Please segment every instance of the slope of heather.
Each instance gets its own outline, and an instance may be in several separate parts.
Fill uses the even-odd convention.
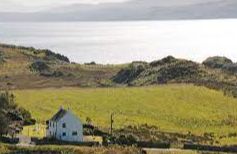
[[[40,50],[32,48],[1,44],[0,45],[0,89],[18,89],[37,88],[52,87],[75,86],[83,87],[86,86],[103,86],[109,84],[108,80],[119,71],[122,66],[102,65],[83,65],[72,63],[70,63],[69,59],[63,55],[57,54],[49,50]]]
[[[177,59],[171,56],[169,56],[163,59],[149,63],[143,62],[134,62],[125,68],[124,68],[115,76],[114,76],[112,80],[117,83],[122,84],[133,86],[139,86],[159,84],[178,83],[192,83],[198,85],[204,86],[215,89],[222,90],[227,94],[237,97],[237,73],[235,70],[236,63],[235,65],[231,60],[228,60],[223,57],[213,57],[206,60],[201,64],[194,62],[182,59]],[[211,67],[216,65],[221,67]],[[222,66],[220,63],[223,61]],[[227,63],[224,63],[226,59]]]

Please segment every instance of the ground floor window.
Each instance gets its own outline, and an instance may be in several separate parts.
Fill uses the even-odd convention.
[[[64,132],[63,131],[62,136],[66,136],[66,132]]]
[[[77,131],[73,131],[72,134],[72,136],[77,136]]]

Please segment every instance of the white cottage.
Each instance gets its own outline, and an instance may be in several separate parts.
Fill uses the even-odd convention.
[[[66,110],[62,108],[51,118],[51,119],[47,121],[47,125],[46,136],[49,138],[53,138],[64,141],[75,142],[83,142],[83,126],[79,118],[78,119],[75,115],[74,116],[70,110]]]

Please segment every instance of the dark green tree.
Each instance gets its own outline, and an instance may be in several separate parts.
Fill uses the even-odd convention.
[[[9,93],[7,92],[3,93],[1,93],[0,96],[0,136],[1,136],[7,133],[8,129],[8,127],[10,124],[10,122],[7,115],[9,110],[10,107],[11,109],[11,106],[15,106],[13,104],[14,97],[13,95],[9,95]]]
[[[7,117],[1,112],[0,113],[0,134],[1,138],[4,134],[7,134],[9,123],[9,121]]]
[[[29,112],[22,108],[19,108],[14,101],[15,97],[13,97],[15,96],[7,91],[5,92],[1,92],[0,95],[0,135],[11,134],[12,136],[16,133],[19,133],[19,129],[20,131],[22,129],[24,124],[34,124],[35,122],[35,120],[31,118],[31,114]]]

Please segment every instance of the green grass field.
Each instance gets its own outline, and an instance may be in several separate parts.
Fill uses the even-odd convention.
[[[103,147],[89,147],[69,146],[65,146],[59,145],[61,146],[51,145],[42,146],[28,147],[22,147],[10,145],[2,144],[0,144],[0,153],[3,154],[12,154],[25,153],[29,154],[34,153],[38,153],[35,151],[41,151],[41,153],[47,153],[51,152],[53,153],[72,154],[82,154],[86,153],[95,154],[134,154],[141,153],[141,150],[137,148],[133,147],[121,147],[117,146]],[[216,152],[198,151],[185,150],[171,149],[146,149],[147,154],[216,154]],[[228,154],[226,153],[218,152],[218,154]]]
[[[72,88],[50,89],[24,90],[18,90],[14,91],[16,98],[16,102],[31,112],[34,118],[39,122],[43,123],[53,115],[62,106],[65,108],[70,108],[84,122],[86,121],[86,117],[90,117],[93,123],[99,127],[105,129],[109,129],[110,119],[110,114],[115,111],[115,121],[114,126],[117,128],[121,128],[128,125],[134,125],[145,124],[158,126],[162,131],[166,131],[184,133],[190,132],[198,135],[202,135],[205,133],[214,133],[217,137],[226,136],[237,132],[237,99],[230,97],[224,96],[222,92],[217,91],[191,85],[177,85],[169,85],[149,87],[127,88]],[[223,138],[222,140],[223,144],[237,143],[237,137],[231,138]]]
[[[59,146],[53,145],[38,146],[30,147],[24,147],[11,145],[1,144],[0,142],[0,153],[3,154],[27,154],[46,153],[52,153],[71,154],[136,154],[140,152],[140,150],[134,147],[121,147],[117,146],[105,147],[89,147],[73,146],[69,146],[57,145]]]

